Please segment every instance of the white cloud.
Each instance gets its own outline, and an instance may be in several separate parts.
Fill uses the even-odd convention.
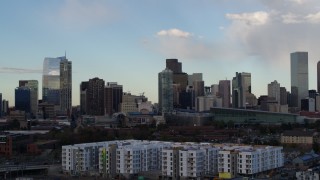
[[[307,22],[315,24],[320,23],[320,12],[313,14],[309,14],[304,18],[308,21]]]
[[[286,24],[295,24],[303,22],[303,21],[300,16],[292,13],[289,13],[281,15],[282,19],[282,22]]]
[[[162,30],[157,33],[158,36],[169,36],[174,37],[187,38],[191,36],[192,36],[192,34],[188,32],[183,31],[179,29],[174,28],[172,29],[166,30]]]
[[[246,23],[248,25],[263,25],[267,23],[269,18],[269,14],[266,12],[262,11],[258,11],[258,12],[249,13],[233,14],[226,14],[226,18],[230,19],[230,20],[242,22]]]

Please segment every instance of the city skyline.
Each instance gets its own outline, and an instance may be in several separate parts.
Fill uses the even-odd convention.
[[[199,2],[191,1],[166,1],[156,2],[144,1],[140,4],[132,2],[78,1],[69,0],[65,1],[45,2],[32,1],[24,2],[13,1],[1,2],[0,20],[4,26],[0,31],[0,51],[2,58],[0,66],[2,99],[9,100],[10,106],[14,105],[14,91],[19,81],[24,79],[38,80],[40,89],[42,85],[42,63],[45,57],[61,57],[66,50],[68,59],[73,62],[72,89],[73,105],[78,105],[80,97],[80,82],[97,77],[109,82],[117,82],[123,86],[123,91],[139,95],[142,91],[154,104],[158,98],[157,74],[165,68],[165,59],[176,58],[183,63],[183,71],[189,74],[196,73],[203,73],[203,79],[206,86],[218,84],[219,80],[232,80],[236,72],[246,72],[251,73],[252,93],[258,96],[267,94],[267,85],[275,80],[290,91],[290,53],[298,51],[307,51],[309,55],[309,89],[316,89],[317,82],[316,68],[317,62],[320,58],[320,53],[316,50],[319,39],[317,32],[320,23],[319,10],[320,3],[315,0],[309,0],[257,1],[247,0],[239,2],[219,1],[203,1]],[[41,90],[38,97],[42,97]]]

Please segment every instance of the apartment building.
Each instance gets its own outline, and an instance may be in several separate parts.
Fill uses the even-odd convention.
[[[283,166],[283,158],[282,147],[264,146],[249,146],[229,144],[193,143],[194,142],[185,143],[154,141],[124,140],[122,141],[111,141],[94,143],[70,145],[62,147],[62,166],[63,170],[66,174],[77,175],[99,175],[108,178],[114,177],[120,174],[129,177],[135,174],[148,172],[153,174],[156,177],[160,177],[171,179],[197,179],[207,177],[213,177],[219,175],[219,177],[227,179],[236,177],[240,175],[248,176]]]

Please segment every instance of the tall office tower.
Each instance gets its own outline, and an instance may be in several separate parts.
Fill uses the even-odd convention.
[[[61,112],[70,116],[72,107],[72,62],[67,60],[68,59],[62,59],[60,62],[60,108]]]
[[[0,117],[2,117],[3,113],[2,99],[2,93],[0,93]]]
[[[287,105],[288,104],[287,95],[287,91],[285,87],[280,87],[280,105]]]
[[[232,83],[232,107],[237,108],[246,108],[247,106],[247,97],[249,98],[250,95],[248,94],[251,94],[251,73],[248,73],[244,72],[240,73],[236,72],[236,77],[233,78]]]
[[[36,80],[20,80],[19,83],[19,87],[26,87],[30,88],[30,106],[31,112],[34,118],[35,117],[36,117],[38,113],[38,81]]]
[[[292,101],[293,105],[294,105],[300,109],[301,109],[301,99],[308,97],[308,52],[295,52],[290,54],[291,62],[291,87]]]
[[[280,105],[280,85],[276,80],[274,81],[269,84],[268,85],[268,97],[274,98]]]
[[[220,80],[219,83],[219,94],[222,98],[222,107],[229,108],[230,106],[231,89],[230,88],[230,80]]]
[[[26,113],[30,113],[31,111],[31,89],[28,87],[19,87],[15,89],[15,110],[25,111]]]
[[[173,73],[170,69],[166,68],[166,69],[159,73],[158,76],[158,89],[159,107],[159,111],[162,113],[169,113],[173,111]]]
[[[188,85],[188,74],[186,73],[173,73],[173,84],[179,84],[180,86],[180,91],[178,92],[185,91]]]
[[[202,81],[203,80],[202,75],[202,73],[194,73],[190,75],[188,75],[188,86],[193,86],[193,82],[196,81]]]
[[[121,85],[119,85],[115,82],[108,82],[105,88],[105,103],[106,115],[107,113],[110,117],[113,113],[120,112],[120,107],[122,102],[123,90],[123,86]]]
[[[104,95],[104,89],[105,81],[96,77],[97,78],[90,79],[88,83],[88,86],[86,96],[86,100],[87,110],[86,108],[87,115],[102,116],[105,114]]]
[[[182,73],[182,63],[177,61],[179,60],[177,59],[166,59],[166,68],[170,69],[173,73]]]
[[[211,85],[211,94],[214,96],[220,96],[219,93],[219,85],[218,84],[215,84]]]
[[[317,66],[317,90],[319,94],[320,92],[320,61],[318,61]]]
[[[180,106],[180,96],[181,92],[185,92],[185,90],[183,91],[181,90],[181,86],[182,85],[178,84],[173,83],[173,104],[174,108],[180,108],[181,104]]]
[[[8,115],[9,111],[9,101],[8,101],[4,99],[1,103],[2,103],[2,112],[4,116]]]
[[[88,81],[84,82],[81,82],[80,87],[80,114],[84,115],[85,113],[86,115],[87,105],[87,101],[86,103],[87,97],[87,91],[89,83]]]
[[[42,101],[50,104],[54,104],[56,106],[60,106],[60,63],[62,60],[66,60],[65,56],[61,57],[53,58],[46,58],[44,59],[43,68],[42,90]]]

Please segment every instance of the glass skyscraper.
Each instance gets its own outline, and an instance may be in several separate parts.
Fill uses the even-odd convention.
[[[295,52],[290,54],[291,60],[291,85],[292,101],[292,105],[295,107],[299,107],[300,110],[301,106],[301,99],[308,97],[308,52]]]
[[[46,58],[44,59],[43,68],[43,73],[42,92],[42,98],[43,102],[45,102],[56,105],[60,105],[60,63],[62,60],[66,60],[66,59],[65,55],[64,57],[50,58]]]
[[[173,73],[170,69],[166,68],[166,69],[159,73],[158,76],[158,83],[159,101],[159,106],[160,112],[164,113],[168,113],[173,111]]]

